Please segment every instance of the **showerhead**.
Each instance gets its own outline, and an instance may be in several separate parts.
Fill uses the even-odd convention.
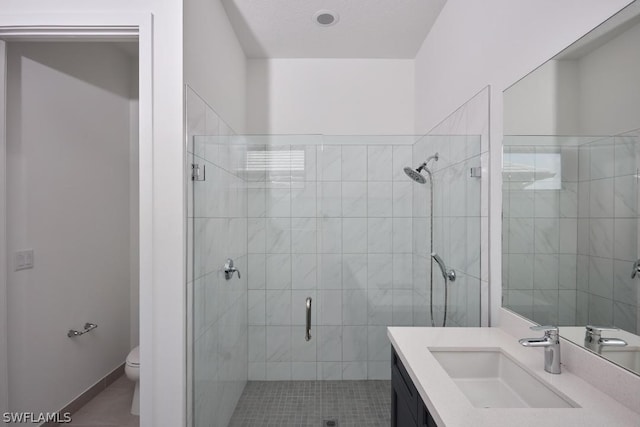
[[[404,173],[417,183],[424,184],[426,183],[426,179],[421,173],[424,169],[428,173],[431,178],[431,171],[427,168],[427,164],[432,160],[438,161],[440,155],[436,152],[435,154],[431,156],[421,165],[418,168],[414,169],[410,167],[404,167]]]
[[[420,172],[422,165],[421,167],[416,170],[417,169],[413,169],[410,167],[406,167],[404,168],[404,172],[413,180],[421,184],[425,184],[426,183],[426,179]]]

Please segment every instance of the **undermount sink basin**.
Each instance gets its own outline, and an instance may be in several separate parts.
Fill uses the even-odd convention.
[[[498,349],[474,349],[470,350],[430,348],[431,353],[464,394],[475,407],[486,408],[573,408],[579,406],[553,389],[530,373],[509,356]]]

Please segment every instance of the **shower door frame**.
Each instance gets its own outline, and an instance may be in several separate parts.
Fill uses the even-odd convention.
[[[139,108],[138,148],[139,152],[138,170],[139,176],[138,194],[139,212],[139,287],[141,363],[149,367],[141,371],[140,422],[142,427],[152,425],[154,416],[152,403],[153,377],[153,361],[150,350],[153,346],[152,288],[153,268],[153,65],[153,17],[151,13],[137,12],[133,13],[23,14],[0,14],[0,165],[2,169],[0,176],[0,271],[7,271],[7,244],[6,240],[7,214],[6,210],[7,194],[6,160],[7,156],[6,125],[7,103],[6,90],[7,56],[6,41],[30,41],[34,42],[55,41],[79,41],[96,42],[137,41],[139,52],[138,90]],[[8,411],[8,383],[7,318],[4,314],[0,324],[0,412]],[[0,274],[0,313],[7,314],[7,274]]]

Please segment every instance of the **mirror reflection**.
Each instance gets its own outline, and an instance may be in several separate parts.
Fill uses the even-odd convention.
[[[503,166],[503,306],[541,324],[559,324],[563,336],[629,369],[640,373],[640,310],[639,240],[638,173],[640,166],[640,58],[640,7],[636,1],[508,89],[504,92],[505,127]]]

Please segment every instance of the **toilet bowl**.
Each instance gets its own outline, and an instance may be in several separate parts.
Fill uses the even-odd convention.
[[[126,359],[125,370],[126,377],[135,382],[135,386],[131,409],[131,414],[135,415],[139,415],[139,380],[140,376],[139,372],[140,366],[139,351],[139,347],[135,347],[129,354]]]

